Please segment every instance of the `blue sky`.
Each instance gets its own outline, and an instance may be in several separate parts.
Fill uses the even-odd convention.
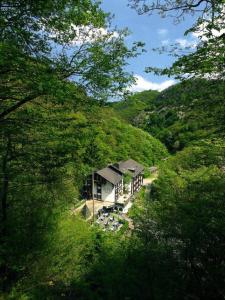
[[[156,52],[154,52],[150,49],[173,43],[178,43],[181,47],[189,46],[196,43],[196,41],[193,36],[188,37],[184,37],[184,31],[192,26],[194,22],[194,17],[189,16],[182,22],[175,25],[172,18],[161,18],[159,15],[155,14],[151,16],[143,15],[138,15],[136,11],[127,6],[129,0],[102,0],[102,7],[104,11],[109,12],[115,15],[113,22],[113,25],[118,27],[121,29],[127,27],[132,32],[127,41],[129,44],[135,41],[142,41],[146,44],[145,48],[148,52],[134,59],[129,61],[130,65],[126,68],[137,76],[137,86],[132,87],[132,91],[139,91],[149,89],[154,89],[161,90],[176,82],[171,78],[163,77],[145,73],[144,70],[146,66],[164,67],[169,66],[173,62],[174,58],[166,54],[161,55]]]

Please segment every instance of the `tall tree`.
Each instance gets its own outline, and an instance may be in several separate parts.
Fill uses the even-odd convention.
[[[116,31],[110,28],[110,17],[99,8],[99,2],[79,0],[56,1],[50,0],[36,2],[30,1],[2,1],[0,7],[0,22],[1,26],[0,37],[1,66],[0,105],[0,119],[4,118],[10,113],[27,103],[41,97],[52,97],[61,101],[62,91],[70,94],[66,84],[68,80],[72,81],[85,88],[87,92],[95,97],[105,100],[108,96],[122,93],[127,85],[132,82],[132,76],[124,70],[127,58],[133,57],[141,44],[135,44],[131,50],[124,45],[124,38],[127,34],[126,30]]]
[[[41,1],[7,0],[0,3],[0,144],[0,219],[0,242],[2,246],[0,250],[0,273],[3,274],[1,283],[6,284],[10,276],[14,278],[27,259],[27,255],[35,252],[42,243],[42,239],[52,217],[52,213],[58,205],[62,208],[62,203],[68,202],[75,197],[81,178],[80,174],[86,172],[82,168],[81,163],[84,159],[86,147],[89,143],[88,138],[92,133],[91,126],[78,111],[88,109],[96,102],[102,102],[112,95],[120,95],[133,80],[132,75],[123,70],[128,58],[136,56],[141,43],[136,43],[129,49],[124,43],[124,37],[128,34],[127,30],[113,30],[110,25],[110,16],[102,11],[98,1],[84,0],[53,0]],[[76,174],[76,189],[73,181]],[[67,197],[63,197],[65,189]]]

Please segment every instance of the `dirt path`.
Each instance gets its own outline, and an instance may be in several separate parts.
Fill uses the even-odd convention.
[[[143,186],[147,186],[152,184],[153,181],[157,179],[158,175],[159,174],[155,174],[154,177],[150,177],[146,178],[143,179]]]
[[[94,211],[95,216],[99,210],[100,209],[104,206],[106,206],[106,207],[113,204],[113,203],[107,201],[95,200],[88,200],[84,202],[86,203],[82,203],[81,206],[80,206],[75,209],[71,212],[76,214],[81,212],[85,205],[89,212],[89,215],[87,219],[88,220],[92,218],[93,218],[93,209]]]
[[[154,181],[158,178],[158,173],[154,174],[154,177],[149,178],[145,178],[143,181],[143,186],[145,186],[145,199],[148,199],[149,197],[150,192],[151,190],[151,186]]]

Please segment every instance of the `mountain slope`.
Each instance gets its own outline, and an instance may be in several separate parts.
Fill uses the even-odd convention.
[[[73,107],[67,107],[63,104],[60,108],[60,118],[58,117],[59,111],[58,106],[49,110],[44,107],[39,108],[32,104],[28,104],[26,109],[21,110],[20,115],[21,119],[28,120],[17,132],[10,131],[10,144],[1,139],[0,144],[1,153],[0,162],[3,166],[7,164],[7,172],[10,189],[6,192],[11,204],[7,206],[7,229],[9,233],[2,251],[7,251],[6,261],[8,273],[20,277],[22,269],[29,269],[29,264],[34,260],[33,256],[38,248],[41,252],[45,237],[57,221],[57,214],[71,208],[71,204],[78,204],[80,197],[79,192],[87,175],[95,169],[104,167],[109,163],[132,158],[146,166],[150,166],[157,163],[168,154],[166,147],[159,141],[140,129],[136,128],[117,118],[116,114],[109,108],[104,108],[94,104],[86,108],[73,111]],[[12,128],[1,127],[1,138]],[[7,161],[7,154],[9,150],[14,154]],[[45,122],[47,113],[50,122]],[[15,227],[22,230],[15,231]],[[18,128],[14,126],[14,130]]]
[[[175,153],[160,164],[158,178],[154,182],[148,197],[144,197],[139,203],[135,202],[132,214],[137,235],[144,244],[145,261],[149,262],[150,270],[148,274],[154,272],[154,278],[158,278],[153,285],[156,289],[154,296],[158,299],[208,299],[213,300],[224,299],[225,293],[225,280],[223,275],[225,271],[224,257],[225,223],[225,142],[224,138],[225,134],[225,100],[224,83],[217,81],[196,80],[174,86],[164,91],[138,116],[139,126],[144,128],[163,141],[170,151]]]
[[[133,125],[139,125],[136,121],[137,116],[143,112],[144,111],[149,109],[149,107],[153,101],[153,99],[154,101],[158,95],[159,97],[159,92],[150,90],[148,91],[144,91],[139,93],[135,93],[135,94],[127,98],[126,100],[117,102],[111,103],[111,105],[116,111],[118,115],[119,116],[123,119],[129,122]]]
[[[162,92],[156,97],[149,102],[148,94],[153,92],[145,92],[146,100],[148,106],[141,112],[136,109],[136,117],[131,119],[131,123],[145,130],[163,142],[168,148],[172,152],[183,149],[186,146],[200,140],[208,138],[214,138],[218,136],[224,137],[225,121],[225,83],[221,81],[195,80],[191,80],[184,83],[173,86]],[[127,103],[127,110],[123,112],[125,121],[129,112],[129,104]],[[133,95],[136,100],[138,98],[143,99],[143,93]],[[117,111],[118,104],[113,107]],[[131,107],[133,100],[131,96]]]

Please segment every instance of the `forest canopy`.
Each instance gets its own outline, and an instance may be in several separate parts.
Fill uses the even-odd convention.
[[[1,82],[1,104],[0,119],[4,118],[10,113],[28,102],[33,101],[41,97],[59,102],[66,98],[70,99],[76,94],[74,83],[71,87],[70,82],[76,83],[76,87],[82,89],[87,93],[100,101],[106,100],[108,97],[123,94],[126,87],[133,82],[133,77],[125,71],[124,67],[127,63],[127,59],[135,57],[143,43],[135,43],[130,49],[125,45],[124,39],[128,34],[126,30],[116,30],[110,27],[110,17],[102,11],[97,2],[87,1],[50,1],[27,2],[23,1],[2,1],[1,6],[0,20],[1,26],[0,36],[1,40],[0,48]]]
[[[150,14],[156,11],[167,17],[172,13],[177,23],[189,14],[197,16],[196,22],[186,34],[195,32],[200,29],[199,43],[192,53],[180,56],[171,68],[160,70],[152,68],[147,69],[159,74],[193,78],[177,84],[161,92],[149,91],[127,95],[127,90],[134,81],[133,75],[127,71],[127,63],[143,51],[144,42],[126,43],[128,29],[120,30],[111,26],[112,16],[103,11],[98,1],[84,0],[49,0],[41,1],[9,0],[0,2],[0,234],[0,298],[8,300],[72,299],[91,300],[156,300],[225,300],[225,261],[224,257],[225,225],[224,203],[225,167],[225,150],[224,17],[224,1],[203,0],[159,1],[132,0],[128,2],[141,14]],[[95,170],[125,159],[133,159],[144,165],[149,173],[152,165],[157,172],[148,179],[151,183],[139,191],[129,204],[131,208],[125,217],[121,231],[106,231],[75,213],[77,208],[86,201],[82,197],[82,188],[87,176]]]

